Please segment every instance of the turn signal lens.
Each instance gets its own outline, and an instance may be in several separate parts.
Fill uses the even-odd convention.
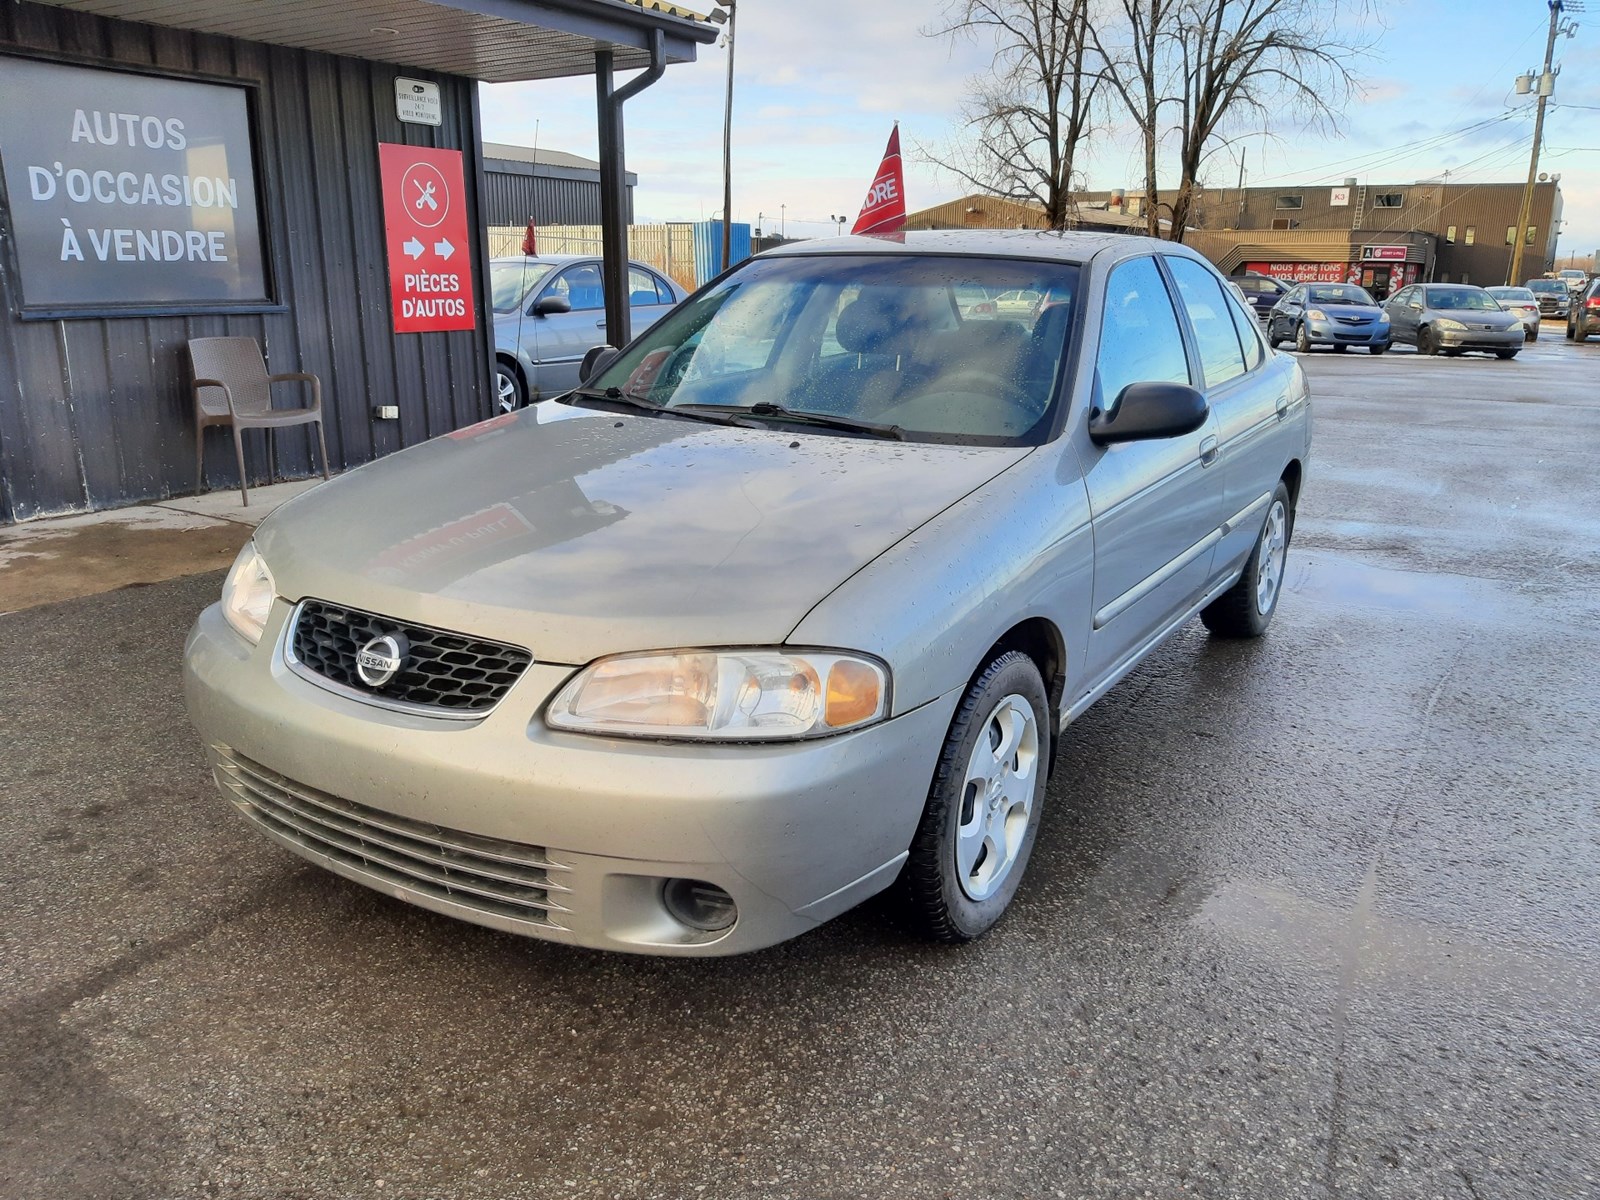
[[[225,579],[222,591],[221,606],[224,617],[237,632],[253,644],[259,643],[275,594],[275,585],[269,569],[256,549],[252,540],[243,547]]]
[[[882,707],[882,683],[879,670],[864,662],[841,659],[833,664],[828,674],[826,703],[824,721],[830,728],[839,729],[862,723],[875,717]]]
[[[833,652],[785,652],[777,648],[644,654],[601,660],[582,670],[552,701],[544,717],[551,728],[568,731],[653,738],[743,741],[797,739],[836,733],[879,720],[888,713],[889,679],[886,668],[871,659]]]

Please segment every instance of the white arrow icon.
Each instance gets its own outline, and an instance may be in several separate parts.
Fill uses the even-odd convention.
[[[403,252],[415,260],[421,256],[425,249],[424,245],[414,237],[404,243],[402,247]]]
[[[455,247],[447,240],[442,239],[434,244],[434,252],[442,258],[447,260],[453,254]]]

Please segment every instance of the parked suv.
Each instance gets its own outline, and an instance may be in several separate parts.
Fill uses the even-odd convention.
[[[1570,311],[1572,296],[1570,291],[1563,281],[1549,278],[1527,280],[1526,287],[1533,292],[1538,301],[1542,318],[1556,318],[1565,319]]]

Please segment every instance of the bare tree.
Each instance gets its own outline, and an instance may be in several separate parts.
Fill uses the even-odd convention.
[[[1102,64],[1105,79],[1137,129],[1143,153],[1143,209],[1148,236],[1160,236],[1160,203],[1157,181],[1157,158],[1162,134],[1161,107],[1176,100],[1171,85],[1174,77],[1172,48],[1173,16],[1182,0],[1116,0],[1108,21],[1089,20],[1086,31]]]
[[[1181,242],[1196,208],[1201,172],[1210,154],[1228,144],[1230,132],[1254,122],[1256,133],[1269,126],[1274,116],[1288,114],[1316,125],[1341,109],[1357,81],[1350,64],[1366,47],[1346,39],[1337,31],[1346,26],[1354,3],[1341,4],[1338,0],[1177,0],[1167,31],[1175,66],[1178,148],[1178,186],[1171,205],[1171,237]]]
[[[1060,229],[1069,224],[1075,158],[1090,127],[1099,73],[1084,73],[1090,52],[1087,25],[1090,0],[949,0],[942,24],[923,31],[927,36],[992,38],[996,47],[992,75],[975,81],[962,113],[969,137],[940,155],[923,149],[924,158],[985,192],[1041,206],[1049,228]]]

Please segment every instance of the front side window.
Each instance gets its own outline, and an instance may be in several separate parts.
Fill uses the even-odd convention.
[[[1144,257],[1118,265],[1109,276],[1097,366],[1101,408],[1112,409],[1125,386],[1138,382],[1191,382],[1191,377],[1179,324],[1170,294],[1153,258]]]
[[[1057,262],[926,255],[829,255],[751,260],[711,288],[671,311],[584,389],[707,417],[761,422],[785,420],[770,405],[814,417],[895,427],[907,439],[985,445],[1035,444],[1048,435],[1076,307],[1078,267]],[[994,311],[971,317],[971,298],[979,292],[996,298]],[[850,433],[814,422],[817,433]]]
[[[602,310],[605,305],[601,274],[598,264],[586,263],[564,270],[551,285],[546,294],[562,296],[567,299],[573,311]]]
[[[1190,259],[1170,257],[1166,261],[1177,285],[1196,337],[1207,387],[1215,387],[1244,373],[1246,369],[1239,337],[1229,313],[1230,306],[1216,277],[1202,265]]]

